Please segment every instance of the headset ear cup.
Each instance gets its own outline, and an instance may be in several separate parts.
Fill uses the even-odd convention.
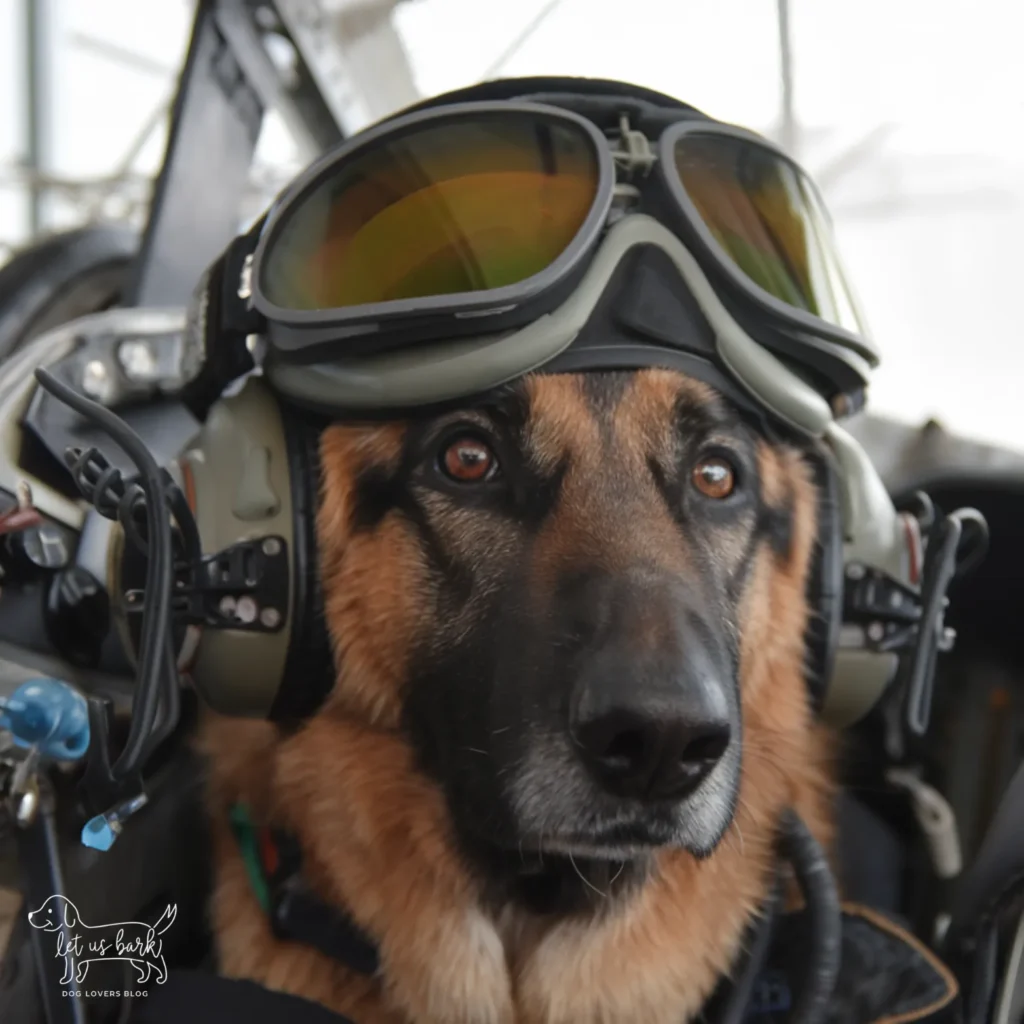
[[[325,423],[282,405],[281,410],[289,468],[293,514],[293,567],[294,597],[292,603],[291,637],[282,680],[269,715],[270,719],[287,728],[293,728],[317,712],[333,688],[336,676],[332,648],[326,624],[317,550],[316,521],[321,481],[320,462],[320,439]]]
[[[818,521],[817,538],[807,583],[807,600],[810,613],[806,637],[808,686],[813,710],[819,714],[824,706],[833,673],[843,617],[844,580],[843,529],[838,476],[828,457],[822,453],[817,453],[811,458],[818,497]]]

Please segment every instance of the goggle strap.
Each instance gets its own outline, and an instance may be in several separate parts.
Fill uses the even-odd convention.
[[[202,360],[199,372],[183,388],[178,397],[200,421],[205,420],[206,414],[228,385],[254,368],[255,362],[247,343],[248,335],[261,333],[261,318],[238,293],[240,276],[248,252],[252,251],[253,240],[246,236],[237,237],[220,257],[207,269],[200,281],[193,298],[188,329],[197,335],[191,344],[202,349]]]
[[[223,272],[221,276],[220,330],[248,334],[261,332],[265,326],[264,318],[254,309],[250,300],[252,292],[251,272],[252,258],[266,219],[265,215],[246,233],[237,237],[228,247],[222,256]]]

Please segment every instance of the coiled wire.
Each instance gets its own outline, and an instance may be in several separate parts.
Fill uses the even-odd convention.
[[[121,474],[97,449],[67,451],[66,460],[79,490],[100,514],[121,524],[128,540],[146,556],[146,572],[136,694],[134,698],[128,739],[111,769],[115,780],[122,781],[142,769],[154,750],[176,727],[180,712],[179,682],[171,628],[171,604],[174,581],[172,511],[182,531],[189,556],[199,550],[198,533],[183,495],[157,463],[138,435],[112,411],[78,393],[41,367],[35,371],[36,380],[47,392],[104,430],[129,457],[139,471],[139,483],[125,484]]]

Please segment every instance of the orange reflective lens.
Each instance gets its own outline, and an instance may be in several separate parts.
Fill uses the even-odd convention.
[[[815,190],[796,167],[770,149],[730,136],[694,133],[681,136],[675,144],[675,164],[680,182],[708,230],[729,259],[746,277],[774,298],[852,332],[864,333],[833,244],[827,219]]]
[[[267,299],[278,307],[293,310],[328,310],[425,297],[486,291],[521,282],[549,267],[569,246],[592,209],[598,192],[599,164],[592,138],[575,124],[519,113],[481,116],[419,127],[353,156],[297,204],[270,242],[262,265],[260,286]]]

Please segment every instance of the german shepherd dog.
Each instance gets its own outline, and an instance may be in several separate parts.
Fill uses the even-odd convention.
[[[678,1024],[692,1018],[739,957],[745,931],[765,902],[774,872],[776,826],[785,807],[794,807],[824,844],[830,841],[829,737],[811,714],[805,678],[806,579],[815,542],[817,497],[810,466],[799,449],[760,436],[718,393],[674,371],[640,371],[528,376],[483,403],[435,417],[373,425],[331,425],[321,437],[322,493],[317,526],[326,615],[338,666],[336,685],[324,708],[298,731],[285,735],[268,723],[209,719],[205,728],[216,866],[212,917],[222,972],[320,1002],[362,1024]],[[345,910],[379,947],[380,972],[370,979],[307,946],[276,940],[253,892],[228,824],[228,806],[235,800],[297,837],[309,882],[323,900]]]

